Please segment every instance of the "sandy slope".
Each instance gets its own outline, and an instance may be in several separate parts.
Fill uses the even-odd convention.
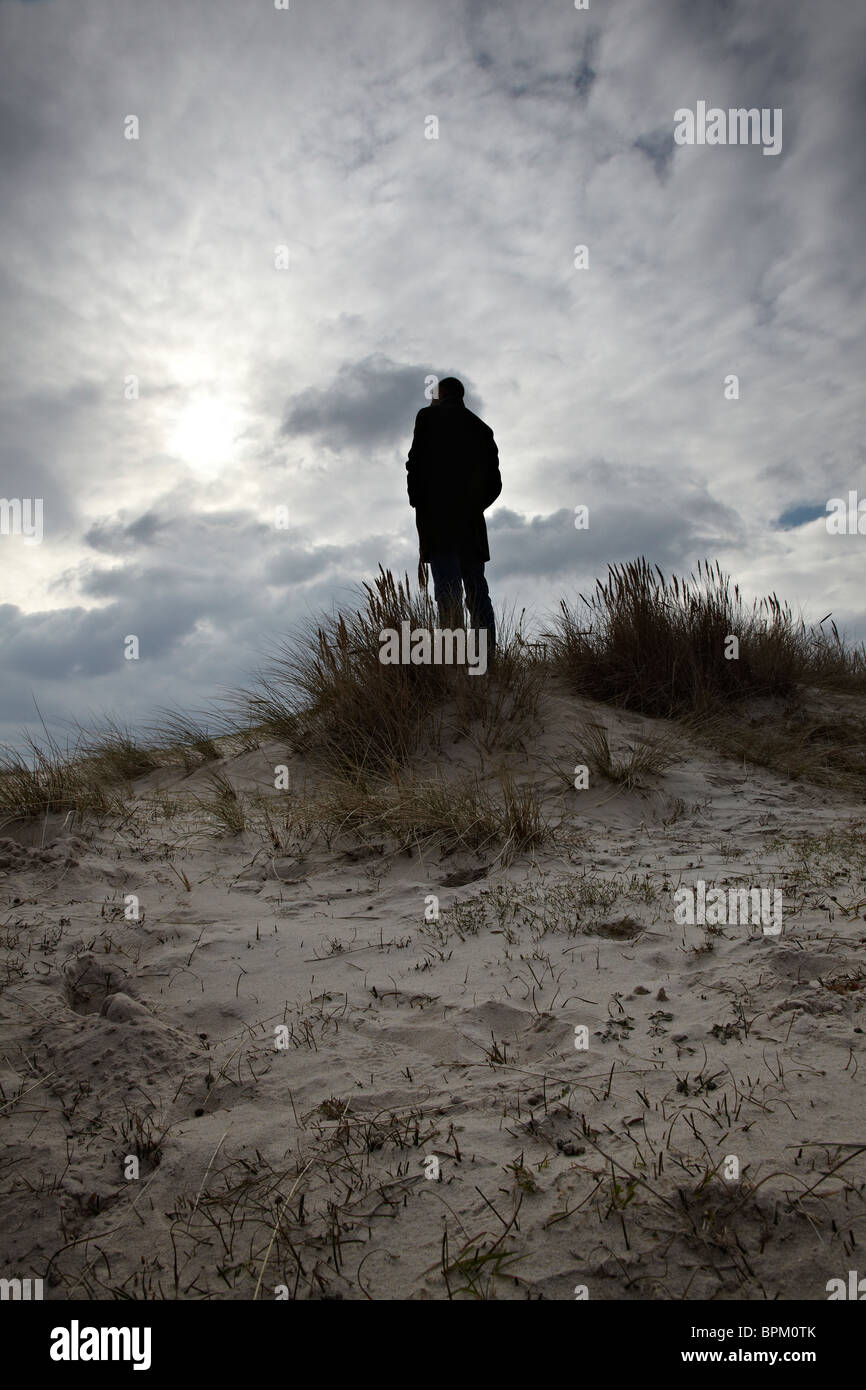
[[[2,1273],[46,1278],[46,1296],[447,1298],[451,1294],[570,1300],[583,1287],[591,1298],[826,1298],[825,1282],[866,1264],[864,1226],[863,988],[863,817],[857,807],[772,774],[715,761],[680,739],[682,760],[644,791],[565,789],[576,755],[568,731],[580,706],[562,695],[547,699],[542,732],[513,764],[541,788],[557,833],[550,846],[502,866],[492,846],[481,856],[298,836],[276,847],[257,829],[227,836],[192,800],[206,794],[208,772],[163,771],[136,784],[124,824],[6,827],[0,850],[0,1072]],[[672,890],[696,881],[782,888],[786,921],[778,938],[746,923],[710,931],[675,925]],[[259,791],[280,811],[273,766],[288,760],[295,788],[314,775],[277,744],[226,757],[221,767],[247,796]],[[446,775],[493,766],[462,743],[450,750]],[[604,710],[617,739],[632,735],[642,722]],[[140,920],[124,920],[126,894],[140,898]],[[428,894],[439,895],[439,920],[424,920]],[[139,1178],[124,1177],[126,1155],[139,1156]],[[726,1155],[738,1159],[739,1178],[724,1178]],[[575,1048],[575,1027],[588,1028],[588,1048]]]

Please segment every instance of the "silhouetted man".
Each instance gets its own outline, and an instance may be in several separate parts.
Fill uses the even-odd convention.
[[[413,440],[407,463],[409,503],[415,508],[421,560],[430,564],[441,628],[452,628],[462,622],[463,589],[472,628],[486,628],[488,660],[493,655],[495,639],[494,614],[484,573],[485,562],[490,559],[484,512],[502,491],[498,451],[491,428],[463,404],[464,386],[455,378],[445,378],[438,383],[438,396],[416,415]]]

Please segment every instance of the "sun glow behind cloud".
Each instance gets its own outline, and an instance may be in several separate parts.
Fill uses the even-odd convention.
[[[184,462],[200,476],[213,477],[236,458],[237,441],[243,427],[240,413],[226,400],[217,396],[202,393],[196,395],[182,408],[173,431],[167,441],[169,451]]]

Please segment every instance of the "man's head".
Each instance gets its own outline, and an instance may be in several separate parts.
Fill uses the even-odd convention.
[[[437,396],[433,399],[438,403],[445,401],[462,401],[464,394],[463,384],[456,378],[450,377],[438,381]]]

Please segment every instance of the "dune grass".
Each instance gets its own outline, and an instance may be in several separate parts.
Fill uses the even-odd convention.
[[[124,810],[125,788],[153,769],[181,765],[187,774],[212,765],[208,807],[226,829],[241,831],[244,809],[219,768],[229,746],[246,750],[275,737],[316,766],[323,779],[342,788],[345,820],[352,822],[356,797],[388,801],[391,824],[433,825],[432,807],[440,806],[439,828],[448,833],[447,796],[432,773],[462,740],[480,756],[512,750],[522,757],[538,722],[541,700],[555,677],[573,694],[656,717],[681,720],[719,753],[775,769],[783,775],[849,791],[866,788],[866,652],[843,641],[834,623],[808,627],[774,594],[748,605],[717,563],[702,562],[690,579],[669,578],[642,558],[610,568],[588,598],[562,602],[542,643],[527,643],[520,620],[506,614],[498,624],[496,662],[485,674],[471,675],[465,666],[382,664],[379,634],[386,628],[434,629],[438,622],[429,592],[381,568],[374,582],[361,585],[355,606],[313,619],[282,641],[251,689],[234,692],[221,711],[202,720],[184,711],[164,710],[142,739],[109,719],[96,732],[79,731],[73,747],[62,748],[52,737],[0,754],[0,822],[59,813],[104,815]],[[664,739],[646,739],[624,759],[612,754],[605,727],[592,718],[584,722],[579,742],[595,771],[628,787],[663,771],[671,753]],[[540,820],[535,791],[500,778],[497,810],[462,815],[462,836],[493,815],[511,844],[534,842]],[[410,770],[428,797],[428,818],[405,812]],[[339,819],[332,792],[328,825]]]
[[[572,606],[563,600],[551,631],[545,634],[553,668],[565,677],[575,693],[657,717],[702,716],[748,697],[789,695],[803,685],[866,692],[866,652],[846,645],[835,627],[806,627],[774,593],[746,607],[737,585],[715,565],[705,561],[689,579],[670,578],[642,557],[626,564],[609,567],[607,580],[597,580],[595,591]]]
[[[108,721],[100,734],[88,738],[80,729],[74,743],[63,747],[46,729],[43,743],[29,736],[25,743],[25,750],[5,749],[0,755],[0,824],[37,819],[53,813],[103,816],[123,809],[117,793],[117,784],[143,774],[154,765],[149,755],[139,748],[127,731]]]
[[[591,772],[630,789],[659,776],[676,760],[677,754],[671,737],[653,737],[646,735],[634,739],[623,754],[614,753],[610,745],[610,732],[605,724],[586,719],[579,724],[574,734],[575,748]]]
[[[866,794],[866,708],[854,697],[841,693],[834,698],[814,690],[805,690],[784,703],[783,707],[749,713],[726,712],[697,727],[695,733],[726,757],[770,769],[793,781],[803,781],[844,794]]]
[[[514,743],[528,731],[536,714],[543,683],[543,668],[525,658],[513,624],[505,620],[497,634],[496,671],[472,676],[465,667],[444,665],[390,665],[380,662],[380,633],[408,621],[412,630],[437,626],[434,607],[427,593],[381,569],[374,583],[362,585],[360,605],[346,615],[338,612],[308,624],[283,643],[251,692],[239,695],[238,704],[250,720],[336,773],[355,778],[393,773],[423,749],[435,755],[445,738],[470,737],[486,749]]]
[[[80,818],[124,813],[130,785],[137,779],[158,768],[180,764],[188,771],[221,755],[213,740],[193,719],[168,710],[162,722],[156,725],[146,739],[108,717],[94,730],[75,725],[72,738],[62,745],[43,725],[43,740],[27,735],[21,749],[7,748],[0,750],[0,823],[34,820],[49,815],[74,813]]]
[[[110,792],[103,778],[93,774],[84,761],[61,754],[54,747],[39,745],[34,739],[29,746],[29,755],[13,749],[5,750],[0,761],[0,826],[19,820],[28,821],[52,813],[66,814],[71,811],[100,814],[110,810],[112,803]]]

